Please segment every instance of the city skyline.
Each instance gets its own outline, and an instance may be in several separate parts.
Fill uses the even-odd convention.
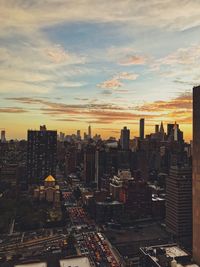
[[[8,138],[26,138],[27,129],[36,128],[42,124],[46,124],[49,129],[57,129],[68,134],[74,133],[79,128],[83,134],[90,123],[94,133],[99,133],[104,138],[111,136],[119,137],[119,132],[125,125],[131,130],[131,136],[138,136],[138,122],[140,118],[145,118],[145,133],[154,132],[154,125],[163,121],[165,125],[177,121],[184,133],[184,138],[188,141],[192,139],[192,87],[200,83],[199,70],[199,57],[200,44],[198,38],[198,34],[200,22],[200,4],[196,1],[181,1],[181,9],[178,1],[118,1],[117,6],[115,1],[63,1],[59,0],[47,1],[28,1],[17,0],[13,1],[1,1],[0,52],[1,67],[0,72],[1,85],[0,90],[1,102],[0,106],[1,120],[1,128],[5,128]]]

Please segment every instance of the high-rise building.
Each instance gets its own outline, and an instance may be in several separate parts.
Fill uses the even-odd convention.
[[[49,130],[47,130],[45,126],[41,126],[39,130],[28,130],[27,161],[27,167],[28,183],[31,184],[41,184],[43,181],[46,176],[51,175],[55,177],[56,173],[56,163],[57,141],[57,131]]]
[[[89,125],[88,128],[88,138],[92,138],[91,127],[91,125]]]
[[[84,155],[84,181],[86,185],[91,185],[95,183],[95,147],[91,145],[89,145],[85,148]]]
[[[175,122],[174,124],[167,124],[167,137],[168,141],[175,141],[181,142],[185,141],[183,139],[183,132],[179,129],[179,125]]]
[[[59,140],[59,141],[63,142],[65,138],[65,133],[61,132],[60,131]]]
[[[193,88],[193,257],[198,264],[200,264],[200,86]]]
[[[129,149],[130,135],[130,130],[125,126],[121,131],[120,142],[122,149],[123,150],[127,150]]]
[[[191,167],[182,165],[178,165],[176,166],[171,166],[169,175],[166,180],[166,226],[168,231],[171,232],[175,239],[181,243],[184,247],[191,248],[192,238],[192,171]]]
[[[80,140],[81,140],[81,131],[79,130],[77,130],[77,139]]]
[[[1,130],[1,142],[4,143],[6,142],[6,134],[5,130]]]
[[[140,120],[140,139],[143,140],[144,138],[144,132],[145,124],[145,120],[146,119],[142,118]]]
[[[159,131],[159,125],[157,123],[155,126],[155,133],[158,133]]]
[[[174,126],[174,124],[170,123],[171,124],[167,124],[167,137],[169,137],[173,130]]]

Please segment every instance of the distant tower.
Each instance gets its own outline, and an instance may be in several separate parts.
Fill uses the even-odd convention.
[[[174,128],[174,124],[170,123],[168,124],[167,125],[167,135],[168,139],[173,132]],[[178,125],[177,124],[177,126],[178,126]]]
[[[159,124],[155,125],[155,133],[158,133],[159,131],[159,125],[157,125]]]
[[[87,140],[87,135],[85,131],[84,134],[84,140]]]
[[[4,143],[6,142],[6,134],[5,130],[2,130],[1,133],[1,142]]]
[[[146,119],[142,118],[140,120],[140,139],[143,140],[144,138],[144,130],[145,124],[145,120]]]
[[[161,122],[160,129],[160,133],[164,134],[164,129],[163,122]]]
[[[79,130],[77,130],[77,139],[80,140],[81,140],[81,131]]]
[[[131,130],[127,129],[127,127],[124,127],[121,131],[120,142],[122,149],[123,150],[127,150],[129,149],[130,135],[130,131]]]
[[[92,138],[91,127],[89,124],[88,129],[88,138]]]
[[[174,128],[173,127],[174,131],[174,141],[178,141],[178,126],[175,121]]]
[[[160,129],[161,140],[164,141],[165,137],[165,133],[164,129],[163,122],[161,122]]]

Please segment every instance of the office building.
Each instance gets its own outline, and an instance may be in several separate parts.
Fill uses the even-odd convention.
[[[122,150],[127,150],[129,149],[130,135],[130,130],[125,126],[121,131],[120,142]]]
[[[169,137],[173,130],[174,126],[174,124],[170,123],[171,124],[167,124],[167,137]]]
[[[159,125],[157,123],[155,126],[155,133],[158,133],[159,131]]]
[[[180,129],[178,124],[176,122],[173,124],[167,124],[167,139],[168,141],[183,142],[183,133]]]
[[[88,129],[88,138],[92,138],[91,126],[89,124]]]
[[[80,140],[81,140],[81,131],[79,130],[77,130],[77,139]]]
[[[145,120],[146,119],[142,118],[140,120],[140,139],[143,140],[144,138],[144,132],[145,124]]]
[[[193,239],[193,256],[195,260],[199,265],[200,263],[200,86],[193,88],[193,183],[192,181],[193,187]]]
[[[57,131],[47,130],[45,126],[41,126],[39,130],[28,130],[28,134],[27,155],[27,166],[28,184],[41,184],[46,176],[51,175],[55,177],[56,173],[56,165],[57,143]]]
[[[84,181],[87,186],[89,185],[90,186],[95,183],[95,147],[91,145],[89,145],[85,148],[84,155]]]
[[[169,175],[166,180],[166,226],[168,231],[173,235],[175,239],[185,247],[191,248],[192,236],[192,172],[191,167],[187,166],[171,166]]]
[[[6,142],[6,134],[5,130],[1,130],[1,142],[4,143]]]

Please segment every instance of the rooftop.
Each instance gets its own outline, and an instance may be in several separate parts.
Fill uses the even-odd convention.
[[[154,246],[141,248],[141,251],[144,258],[150,260],[158,266],[167,266],[165,267],[171,266],[172,261],[174,261],[175,262],[177,267],[199,267],[192,260],[192,258],[190,254],[176,244],[165,244],[167,245]]]
[[[49,175],[49,176],[45,178],[45,182],[55,182],[55,178],[51,175]]]
[[[16,265],[13,267],[47,267],[47,263],[43,262],[39,263],[30,263],[26,264]]]
[[[73,267],[91,267],[89,260],[87,257],[74,257],[76,258],[72,258],[60,260],[60,267],[70,267],[68,266]]]

